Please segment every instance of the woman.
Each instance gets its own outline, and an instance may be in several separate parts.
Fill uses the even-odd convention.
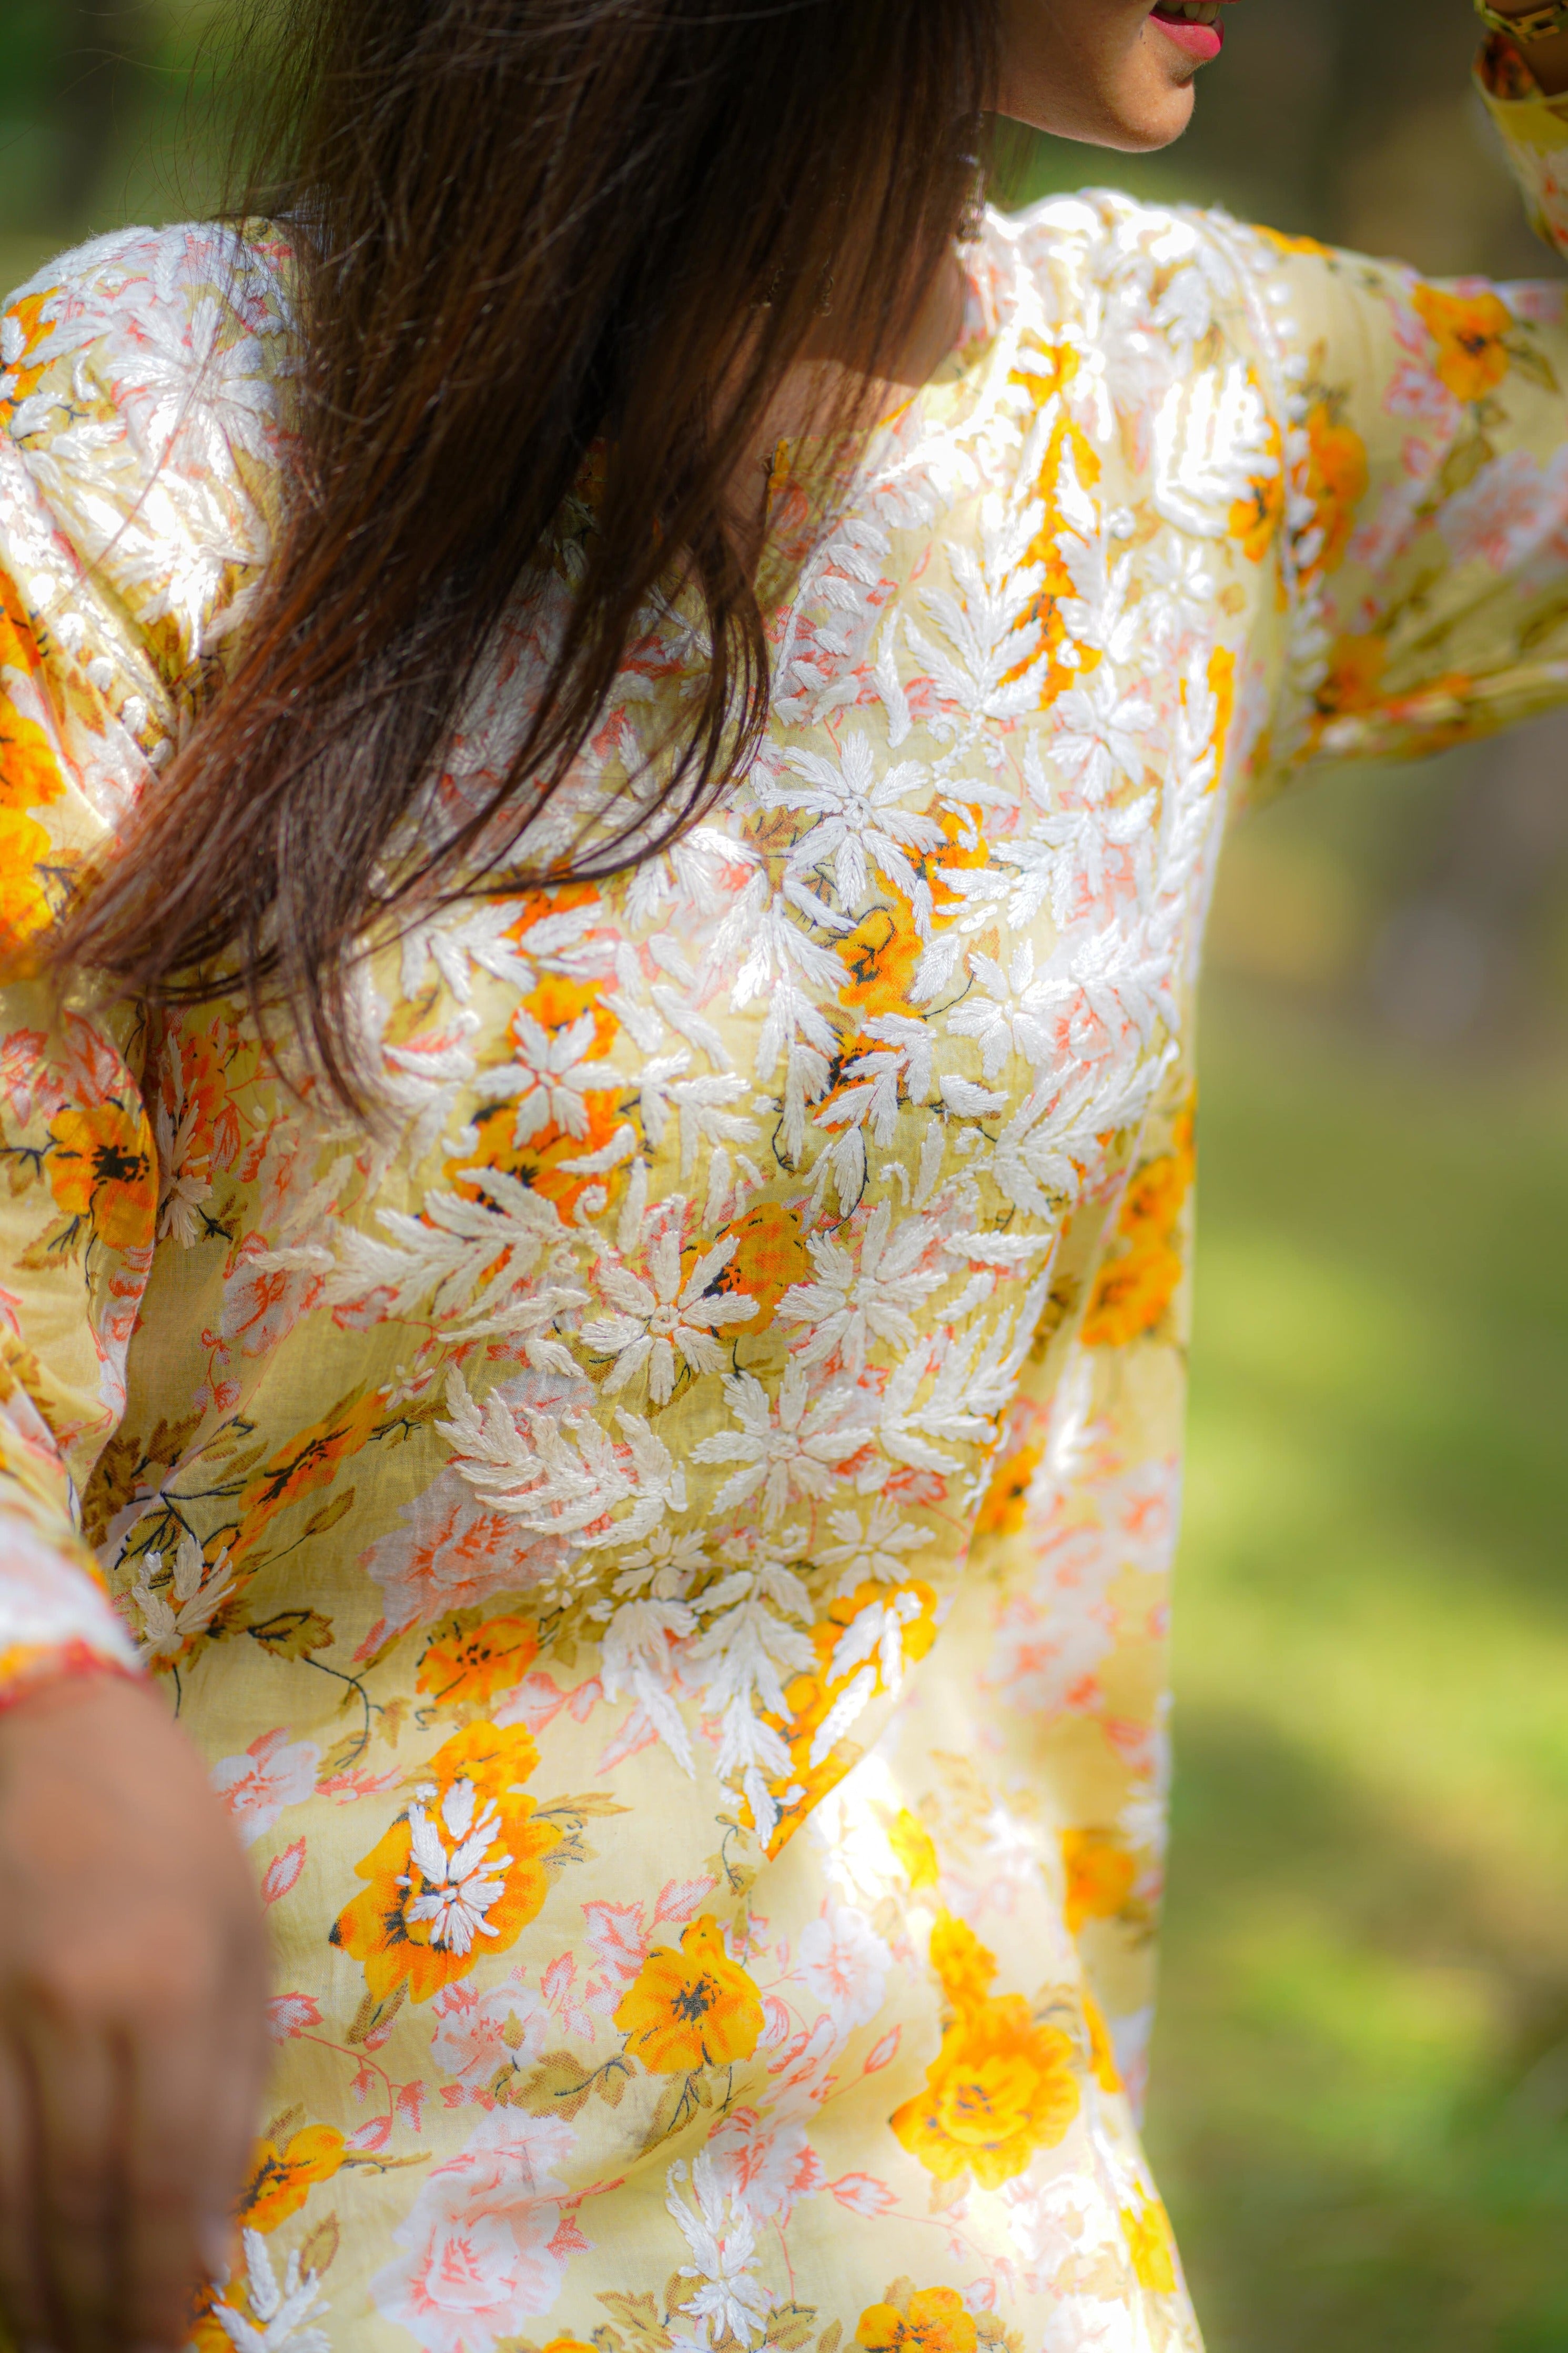
[[[786,10],[593,0],[300,0],[289,37],[271,224],[113,236],[47,269],[5,311],[0,488],[5,776],[5,1535],[0,1597],[0,2300],[18,2342],[84,2353],[185,2343],[256,2353],[435,2353],[1196,2346],[1170,2233],[1136,2136],[1163,1824],[1166,1593],[1180,1437],[1194,967],[1224,814],[1321,756],[1439,745],[1561,700],[1568,677],[1567,332],[1557,287],[1459,291],[1215,217],[1078,198],[1011,220],[969,217],[981,111],[1124,149],[1177,135],[1220,11],[1144,0],[804,0]],[[1567,237],[1568,41],[1550,7],[1490,37],[1482,85],[1547,227]]]

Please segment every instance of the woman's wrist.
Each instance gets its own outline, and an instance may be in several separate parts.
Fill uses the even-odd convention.
[[[1527,41],[1516,35],[1507,35],[1542,94],[1552,97],[1568,94],[1568,31],[1552,33],[1542,39]],[[1540,0],[1489,0],[1497,17],[1527,19],[1539,9]]]

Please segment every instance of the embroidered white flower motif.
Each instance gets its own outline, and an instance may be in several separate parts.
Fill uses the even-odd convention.
[[[835,1541],[816,1546],[814,1556],[818,1566],[838,1571],[834,1589],[835,1596],[851,1592],[863,1582],[898,1583],[909,1573],[903,1556],[927,1548],[931,1540],[924,1531],[906,1519],[886,1496],[875,1497],[868,1520],[863,1523],[858,1511],[849,1507],[830,1513],[826,1523]]]
[[[584,1137],[589,1130],[584,1097],[589,1092],[612,1090],[621,1084],[620,1075],[610,1063],[585,1059],[595,1040],[594,1014],[586,1012],[552,1034],[529,1014],[520,1012],[515,1018],[517,1053],[513,1064],[483,1073],[482,1084],[489,1094],[518,1099],[512,1141],[519,1146],[552,1124],[573,1137]]]
[[[920,762],[899,762],[878,774],[875,751],[868,734],[858,730],[849,736],[837,759],[804,750],[789,751],[786,763],[803,785],[759,784],[758,797],[763,806],[811,813],[816,820],[795,845],[789,864],[798,873],[830,860],[838,900],[843,908],[859,907],[867,894],[868,865],[915,903],[918,923],[930,921],[930,892],[917,875],[907,853],[938,849],[944,839],[935,818],[908,811],[900,805],[928,775]]]
[[[1141,777],[1148,756],[1149,738],[1156,722],[1153,708],[1142,695],[1122,691],[1110,670],[1098,670],[1084,686],[1069,690],[1061,696],[1054,714],[1057,724],[1050,744],[1051,757],[1074,779],[1085,801],[1101,801],[1120,776]]]
[[[1060,995],[1054,978],[1043,971],[1037,973],[1033,943],[1026,939],[1016,947],[1006,967],[977,950],[969,956],[971,970],[981,986],[976,993],[954,1008],[948,1024],[955,1034],[974,1038],[981,1047],[985,1078],[997,1078],[1013,1051],[1036,1066],[1048,1058],[1052,1043],[1047,1022]]]
[[[582,1336],[587,1346],[616,1360],[602,1387],[613,1395],[646,1367],[650,1402],[658,1407],[668,1402],[675,1385],[677,1355],[693,1375],[723,1371],[728,1359],[712,1329],[744,1322],[756,1314],[755,1301],[731,1293],[706,1295],[739,1247],[733,1235],[709,1248],[682,1283],[681,1235],[687,1203],[678,1195],[665,1206],[663,1222],[647,1248],[646,1280],[623,1264],[605,1263],[598,1276],[601,1290],[617,1313],[584,1324]]]
[[[174,1553],[169,1587],[154,1590],[153,1580],[163,1572],[163,1551],[150,1550],[142,1556],[137,1577],[130,1591],[142,1618],[141,1651],[149,1664],[174,1657],[187,1639],[205,1631],[233,1588],[233,1574],[226,1547],[209,1566],[194,1535],[184,1530]]]
[[[321,2307],[316,2272],[301,2274],[298,2252],[289,2253],[281,2283],[278,2280],[265,2238],[248,2227],[242,2233],[249,2301],[255,2322],[247,2319],[225,2302],[216,2304],[212,2312],[237,2353],[331,2353],[328,2338],[321,2329],[302,2326]]]
[[[425,1809],[436,1793],[433,1785],[421,1788],[408,1811],[412,1860],[426,1887],[405,1908],[408,1920],[431,1923],[430,1942],[463,1955],[470,1951],[477,1936],[494,1936],[498,1932],[486,1915],[505,1891],[504,1873],[515,1858],[495,1843],[500,1811],[493,1799],[480,1812],[473,1782],[460,1778],[447,1793],[435,1820]],[[415,1883],[411,1873],[398,1883],[411,1888]],[[445,1840],[455,1842],[450,1852]]]
[[[917,1335],[913,1313],[926,1297],[951,1279],[947,1270],[923,1273],[917,1269],[931,1238],[924,1220],[914,1217],[892,1231],[892,1206],[883,1201],[873,1209],[861,1238],[858,1266],[852,1253],[830,1236],[810,1237],[807,1244],[816,1270],[816,1281],[790,1286],[776,1310],[781,1319],[813,1326],[811,1337],[797,1357],[801,1365],[810,1367],[838,1353],[847,1370],[857,1378],[864,1369],[868,1346],[875,1341],[909,1346]]]
[[[845,1416],[862,1408],[855,1390],[836,1386],[811,1402],[805,1370],[797,1358],[785,1370],[775,1409],[762,1384],[751,1374],[727,1375],[723,1380],[727,1399],[740,1429],[706,1437],[692,1449],[692,1460],[706,1464],[731,1461],[740,1465],[714,1499],[715,1511],[725,1511],[761,1494],[764,1525],[773,1525],[792,1501],[828,1494],[833,1484],[829,1466],[856,1452],[873,1434],[870,1423],[847,1423]]]

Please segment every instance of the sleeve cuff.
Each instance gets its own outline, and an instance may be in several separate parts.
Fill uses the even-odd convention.
[[[1482,99],[1514,152],[1550,154],[1568,147],[1568,93],[1548,98],[1538,87],[1521,51],[1502,36],[1494,34],[1484,45],[1478,58],[1475,79]]]

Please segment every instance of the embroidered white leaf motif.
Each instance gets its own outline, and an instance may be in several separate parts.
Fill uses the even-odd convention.
[[[436,1426],[453,1446],[455,1467],[493,1510],[514,1514],[534,1533],[572,1536],[584,1551],[619,1542],[640,1543],[668,1514],[686,1510],[686,1480],[666,1447],[641,1418],[617,1409],[616,1419],[624,1440],[619,1448],[591,1416],[560,1416],[523,1406],[521,1423],[498,1393],[491,1392],[481,1413],[457,1366],[449,1371],[446,1396],[452,1419]],[[625,1506],[626,1515],[594,1535],[584,1533]]]
[[[336,1270],[328,1277],[324,1294],[328,1304],[348,1303],[380,1292],[388,1313],[409,1315],[425,1303],[452,1342],[505,1335],[517,1343],[534,1369],[571,1374],[577,1366],[568,1349],[547,1335],[558,1314],[591,1303],[575,1281],[574,1240],[551,1201],[503,1169],[478,1167],[459,1172],[480,1190],[477,1200],[436,1191],[426,1195],[425,1219],[385,1208],[377,1220],[391,1239],[385,1243],[350,1227],[335,1236]]]
[[[321,2308],[316,2272],[301,2274],[298,2252],[289,2253],[281,2281],[277,2278],[267,2242],[260,2232],[247,2227],[241,2232],[253,2323],[225,2302],[216,2303],[212,2311],[237,2353],[331,2353],[329,2340],[320,2328],[303,2326]]]

